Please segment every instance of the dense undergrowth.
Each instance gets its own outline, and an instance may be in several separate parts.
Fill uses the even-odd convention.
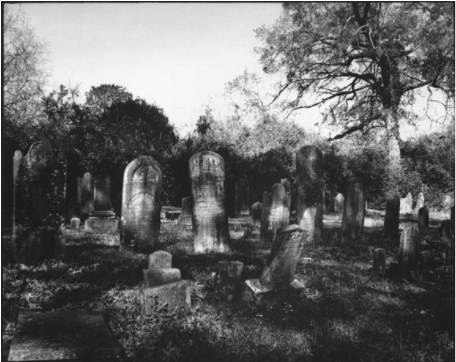
[[[300,293],[289,291],[266,295],[256,303],[243,301],[227,304],[214,298],[213,279],[218,260],[241,260],[244,264],[244,279],[259,277],[270,249],[259,243],[257,229],[249,239],[243,239],[241,225],[230,228],[234,252],[231,256],[215,255],[208,256],[192,254],[192,233],[171,223],[162,225],[161,248],[173,253],[173,266],[181,269],[183,278],[192,283],[192,313],[177,312],[169,317],[160,306],[151,317],[142,317],[137,292],[142,283],[142,269],[147,268],[147,256],[127,252],[121,253],[111,246],[113,239],[103,243],[100,236],[85,234],[79,238],[68,232],[73,241],[89,245],[88,241],[96,239],[98,248],[88,248],[65,262],[50,260],[30,266],[9,263],[11,238],[3,236],[2,333],[2,358],[8,354],[18,315],[21,310],[95,311],[102,312],[114,335],[121,345],[126,359],[133,361],[404,361],[454,361],[454,268],[446,266],[440,252],[438,231],[433,232],[422,249],[432,248],[436,253],[436,267],[403,278],[392,269],[383,276],[375,276],[372,270],[372,250],[382,242],[387,251],[387,266],[395,266],[398,243],[383,243],[381,231],[366,233],[359,244],[338,244],[339,229],[324,230],[325,245],[305,249],[295,276],[307,287]]]

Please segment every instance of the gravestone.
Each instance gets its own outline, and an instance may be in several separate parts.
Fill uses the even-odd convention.
[[[104,321],[101,313],[59,312],[40,312],[22,311],[19,315],[16,330],[10,350],[8,361],[82,361],[86,360],[97,361],[110,361],[121,360],[121,347],[111,333]]]
[[[192,156],[189,162],[190,177],[192,182],[193,214],[194,249],[196,253],[215,252],[226,253],[231,251],[227,215],[225,211],[225,164],[223,158],[219,155],[210,151],[203,151]]]
[[[236,261],[219,261],[217,270],[214,281],[214,285],[215,293],[216,297],[229,302],[233,301],[237,296],[239,291],[240,283],[244,265],[242,262]]]
[[[89,214],[89,218],[85,222],[85,230],[98,233],[113,233],[117,232],[119,224],[112,209],[111,196],[110,198],[111,180],[108,171],[104,169],[100,169],[95,172],[93,176],[93,211]]]
[[[423,250],[420,254],[420,258],[421,266],[422,270],[432,269],[434,266],[435,259],[434,254],[432,251],[428,250],[424,251]]]
[[[399,229],[400,204],[400,196],[396,195],[387,199],[386,203],[386,207],[384,221],[384,232],[385,236],[390,237],[394,237],[398,235]]]
[[[19,169],[23,156],[21,151],[17,150],[14,154],[13,159],[13,211],[12,209],[13,215],[12,219],[13,221],[13,236],[15,235],[16,231],[16,223],[15,219],[16,211],[16,202],[15,198],[16,192],[16,185]]]
[[[427,208],[425,207],[421,207],[418,212],[418,226],[421,234],[424,235],[428,235],[429,233],[429,212]]]
[[[54,157],[52,149],[46,143],[37,142],[31,145],[28,154],[21,159],[17,173],[15,187],[14,208],[15,212],[14,219],[15,230],[14,245],[14,257],[17,262],[28,264],[54,256],[60,241],[60,225],[63,220],[65,188],[65,161],[63,157]]]
[[[278,229],[288,225],[289,224],[289,220],[288,195],[285,188],[283,184],[277,183],[272,186],[269,214],[268,239],[269,237],[268,243],[272,243],[275,239],[276,235]]]
[[[72,230],[77,230],[75,231],[79,230],[80,223],[80,219],[78,218],[72,218],[70,224],[70,226]]]
[[[90,214],[94,209],[93,188],[92,176],[89,172],[85,172],[82,176],[78,177],[78,198],[80,206],[80,216],[84,219],[88,218]]]
[[[272,200],[271,195],[271,194],[267,192],[264,192],[263,194],[261,219],[260,234],[260,240],[263,244],[267,244],[269,239],[268,233],[269,231],[269,224],[270,204]]]
[[[354,242],[359,240],[362,235],[364,224],[365,213],[366,191],[364,180],[359,178],[353,178],[346,181],[346,197],[344,203],[344,208],[342,224],[342,241],[350,241]]]
[[[424,208],[424,196],[423,192],[420,192],[418,195],[416,204],[415,208],[415,212],[417,215],[419,211],[423,206]]]
[[[238,217],[245,216],[249,216],[249,200],[250,196],[249,191],[249,183],[246,178],[242,178],[236,182],[235,187],[235,216]]]
[[[411,221],[407,221],[404,226],[401,236],[400,240],[399,255],[399,264],[403,272],[408,272],[416,269],[418,265],[418,261],[420,237],[420,233],[417,224]]]
[[[316,146],[305,146],[296,152],[296,175],[297,197],[296,203],[297,223],[309,232],[307,242],[312,243],[319,244],[321,241],[323,226],[323,156],[321,151]]]
[[[192,226],[192,210],[193,208],[191,195],[182,199],[182,211],[179,220],[179,224],[183,226]]]
[[[386,266],[386,260],[385,249],[383,248],[376,248],[375,250],[374,248],[373,259],[373,267],[374,273],[378,275],[382,275],[385,274]]]
[[[143,315],[149,315],[153,314],[155,309],[165,304],[167,305],[167,311],[170,315],[177,308],[190,309],[191,301],[190,297],[191,289],[189,282],[181,279],[181,275],[180,270],[176,268],[172,268],[172,255],[164,251],[156,251],[149,256],[149,267],[143,271],[145,287],[139,289],[141,308]]]
[[[343,214],[344,204],[345,199],[342,193],[338,193],[335,199],[334,210],[337,214],[341,215]]]
[[[407,214],[411,214],[413,210],[412,207],[413,203],[413,199],[411,193],[409,192],[406,197],[407,198],[400,199],[400,214],[404,215]]]
[[[258,226],[262,225],[261,224],[262,205],[262,203],[260,202],[255,202],[251,207],[251,211],[253,223],[253,225]]]
[[[122,248],[130,248],[137,252],[143,253],[147,253],[156,249],[159,242],[160,223],[162,180],[162,172],[159,164],[150,156],[141,156],[128,164],[124,172],[122,202]]]

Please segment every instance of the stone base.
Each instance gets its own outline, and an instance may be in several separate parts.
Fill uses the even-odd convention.
[[[145,284],[145,288],[150,288],[179,281],[181,281],[181,273],[179,269],[175,268],[162,269],[158,268],[154,268],[152,269],[143,269],[143,272]]]
[[[107,211],[92,211],[89,216],[92,217],[108,218],[112,218],[115,217],[115,213],[114,212],[110,210],[105,210]]]
[[[119,220],[114,218],[105,218],[91,217],[85,221],[84,227],[86,231],[97,233],[116,233],[118,230]]]
[[[19,316],[16,330],[10,351],[8,361],[60,361],[71,360],[71,362],[84,361],[88,359],[92,361],[112,361],[120,359],[120,347],[112,335],[101,314],[91,314],[71,312],[21,312]]]
[[[184,280],[150,288],[141,288],[139,291],[142,313],[145,315],[151,315],[154,313],[154,309],[166,303],[168,314],[172,314],[176,308],[184,307],[186,310],[190,310],[191,304],[191,287],[189,282]]]
[[[250,302],[259,300],[263,294],[270,292],[274,292],[280,290],[265,286],[261,284],[260,279],[251,279],[245,281],[242,290],[241,299],[245,302]],[[292,279],[294,280],[289,284],[284,286],[284,288],[290,288],[295,291],[299,293],[303,292],[305,290],[305,286],[301,282],[296,279]]]

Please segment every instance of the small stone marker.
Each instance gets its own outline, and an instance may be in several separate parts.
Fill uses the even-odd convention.
[[[403,272],[408,272],[416,269],[418,265],[419,245],[421,236],[417,224],[413,222],[406,222],[400,238],[399,257],[399,264]]]
[[[260,234],[260,240],[263,244],[267,244],[269,239],[268,235],[269,227],[270,201],[271,203],[271,194],[267,192],[264,192],[263,194],[261,219]]]
[[[253,223],[254,225],[259,226],[261,225],[261,219],[262,207],[262,203],[260,202],[255,202],[251,207],[251,211]]]
[[[236,182],[235,187],[235,216],[238,217],[245,216],[249,216],[249,200],[250,196],[249,191],[249,183],[247,178],[242,178]]]
[[[214,283],[215,295],[220,298],[226,301],[231,302],[236,298],[238,293],[242,274],[244,265],[242,262],[236,261],[219,261]]]
[[[128,164],[124,172],[122,202],[122,248],[130,248],[141,253],[147,253],[157,248],[159,240],[161,203],[162,181],[162,172],[159,164],[150,156],[141,156]]]
[[[166,303],[168,307],[168,313],[172,313],[175,308],[185,307],[188,311],[191,303],[190,296],[190,284],[186,281],[181,279],[181,273],[179,269],[175,268],[171,268],[172,262],[172,255],[164,251],[158,251],[149,255],[149,268],[143,270],[145,283],[145,287],[139,290],[142,313],[146,315],[153,314],[154,309],[160,304]]]
[[[344,197],[342,193],[338,193],[336,196],[335,201],[334,210],[337,214],[341,215],[343,214],[344,202]]]
[[[366,190],[364,180],[359,178],[353,178],[346,181],[346,197],[344,203],[344,208],[342,224],[342,240],[354,242],[360,239],[363,231],[365,214]]]
[[[80,223],[80,219],[78,218],[73,218],[71,219],[71,223],[70,225],[72,230],[77,230],[75,231],[79,230]]]
[[[390,198],[386,200],[386,208],[384,220],[384,232],[385,236],[389,237],[393,237],[397,235],[399,231],[399,227],[400,205],[400,197],[397,195]]]
[[[89,172],[85,172],[82,177],[78,178],[78,197],[80,205],[80,214],[83,218],[87,218],[92,211],[94,206],[93,191],[93,186],[92,177]]]
[[[84,360],[105,361],[120,360],[121,349],[103,320],[102,314],[94,314],[71,312],[28,312],[22,311],[19,316],[16,330],[10,351],[8,361],[80,361]]]
[[[377,248],[374,250],[373,257],[373,265],[374,273],[378,275],[382,275],[385,273],[386,267],[386,260],[385,249],[383,248]]]
[[[415,209],[415,214],[418,214],[419,210],[423,207],[424,207],[424,196],[423,192],[420,192],[418,195],[416,204]]]
[[[204,151],[194,155],[189,161],[189,169],[192,182],[193,214],[194,252],[199,253],[216,252],[223,253],[227,253],[231,251],[227,215],[225,211],[225,162],[221,156],[211,151]]]
[[[269,213],[269,218],[268,243],[272,244],[275,239],[276,234],[278,229],[288,225],[289,224],[289,220],[288,195],[285,188],[283,184],[279,183],[275,183],[272,188]]]
[[[425,207],[421,207],[418,212],[418,226],[421,234],[424,235],[428,235],[429,233],[429,212],[427,208]]]
[[[321,241],[323,226],[323,156],[321,151],[316,146],[305,146],[296,152],[296,182],[297,190],[296,211],[297,223],[309,232],[307,242],[312,243],[319,244]]]
[[[193,208],[191,195],[182,199],[182,211],[179,220],[179,224],[183,226],[192,226],[192,210]]]

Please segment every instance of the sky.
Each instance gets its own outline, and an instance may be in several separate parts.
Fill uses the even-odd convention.
[[[262,70],[253,48],[261,45],[253,30],[264,24],[273,24],[282,11],[281,4],[274,3],[22,3],[21,6],[36,34],[46,42],[50,51],[48,66],[51,72],[49,90],[56,89],[61,85],[79,86],[82,96],[93,86],[112,84],[123,86],[136,97],[140,97],[164,110],[170,121],[179,130],[194,124],[212,98],[221,95],[227,82],[242,74],[245,69],[258,72]]]

